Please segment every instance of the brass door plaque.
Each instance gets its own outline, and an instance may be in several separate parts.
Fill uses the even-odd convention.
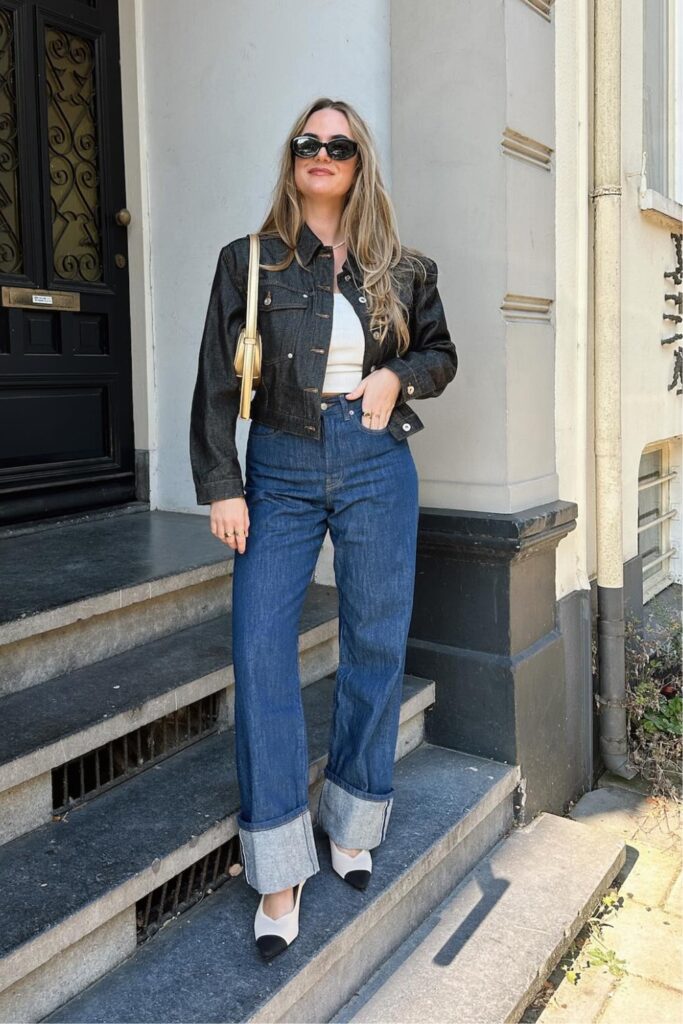
[[[65,292],[26,288],[2,286],[2,305],[7,307],[24,308],[37,308],[60,311],[80,311],[80,293],[74,292]]]

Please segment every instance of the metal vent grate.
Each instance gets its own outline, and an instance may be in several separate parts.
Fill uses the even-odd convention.
[[[219,847],[154,890],[136,903],[137,940],[139,944],[152,937],[167,921],[184,912],[221,886],[233,876],[241,873],[243,869],[241,865],[239,835],[237,834]]]
[[[52,770],[53,813],[60,814],[92,798],[217,730],[220,707],[223,690],[205,697],[109,742]]]

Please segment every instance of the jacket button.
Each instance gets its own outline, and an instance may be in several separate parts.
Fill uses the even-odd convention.
[[[409,384],[406,389],[407,393],[412,395],[414,392],[414,386],[411,384]]]
[[[380,335],[380,331],[379,330],[375,330],[373,333],[373,337],[376,339],[379,339]]]
[[[302,297],[307,298],[308,298],[308,293],[304,293],[303,292]]]
[[[289,352],[290,353],[287,353],[288,358],[293,358],[293,353]]]
[[[350,275],[348,274],[347,273],[344,277],[344,278],[346,281],[350,280]]]
[[[272,300],[271,299],[270,295],[268,295],[264,300],[264,305],[270,305]]]
[[[358,301],[364,303],[367,301],[365,297],[363,296],[359,296]]]
[[[402,425],[402,429],[407,432],[408,431],[411,429],[411,425],[407,423],[405,423]]]

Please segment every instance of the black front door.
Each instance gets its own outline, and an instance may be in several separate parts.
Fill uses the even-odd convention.
[[[135,495],[127,238],[125,202],[117,0],[0,0],[0,374],[0,523],[14,523],[130,501]]]

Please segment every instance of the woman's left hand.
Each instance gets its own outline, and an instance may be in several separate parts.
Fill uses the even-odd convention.
[[[388,368],[380,368],[370,373],[352,392],[344,395],[349,401],[363,396],[362,413],[371,412],[371,416],[364,415],[365,425],[371,429],[382,429],[386,427],[401,390],[401,383],[398,375]]]

